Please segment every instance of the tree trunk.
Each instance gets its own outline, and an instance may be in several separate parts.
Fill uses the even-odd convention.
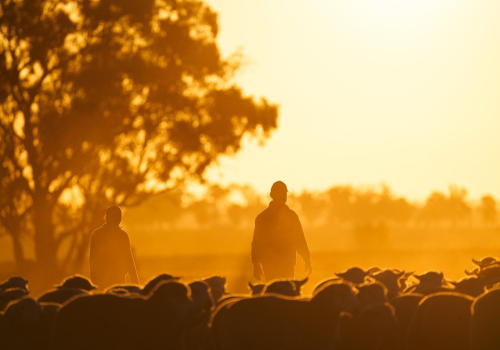
[[[20,238],[20,233],[19,231],[17,232],[11,232],[11,236],[13,245],[13,251],[16,264],[18,270],[20,271],[24,271],[26,266],[25,261],[24,251],[23,250]]]
[[[48,271],[53,270],[57,270],[58,265],[57,262],[57,243],[54,236],[54,226],[52,221],[53,213],[53,205],[47,199],[45,193],[38,193],[34,198],[34,221],[35,233],[34,237],[36,261],[40,268]]]
[[[82,233],[82,239],[79,243],[74,261],[73,260],[74,270],[81,271],[85,274],[89,273],[88,268],[88,250],[90,243],[90,233]]]

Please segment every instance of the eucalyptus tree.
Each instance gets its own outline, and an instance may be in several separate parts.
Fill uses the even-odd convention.
[[[202,1],[162,0],[86,0],[64,1],[42,0],[0,0],[0,11],[0,214],[1,232],[12,236],[16,261],[25,261],[21,236],[34,240],[36,263],[44,268],[73,269],[83,262],[90,232],[101,222],[104,208],[111,203],[125,206],[139,203],[152,194],[170,189],[192,177],[202,177],[205,169],[221,154],[232,154],[240,149],[243,136],[248,134],[263,141],[277,125],[278,107],[264,100],[244,95],[232,78],[240,65],[237,55],[223,58],[216,42],[218,31],[217,13]]]

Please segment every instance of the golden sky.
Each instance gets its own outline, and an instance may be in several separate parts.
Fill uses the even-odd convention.
[[[265,97],[281,106],[279,127],[263,148],[249,143],[235,158],[221,158],[220,167],[210,169],[209,178],[224,182],[249,183],[261,191],[268,191],[272,183],[279,179],[285,181],[291,190],[325,189],[334,184],[374,185],[385,181],[397,193],[413,199],[423,199],[433,190],[446,191],[450,183],[469,189],[470,198],[477,198],[487,192],[500,198],[500,0],[314,0],[206,0],[219,14],[220,31],[219,44],[225,56],[241,47],[250,63],[235,80],[247,93]]]

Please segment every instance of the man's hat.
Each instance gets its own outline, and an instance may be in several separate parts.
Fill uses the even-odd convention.
[[[274,183],[271,188],[271,193],[274,192],[288,192],[288,191],[287,187],[285,183],[281,181],[278,181]]]

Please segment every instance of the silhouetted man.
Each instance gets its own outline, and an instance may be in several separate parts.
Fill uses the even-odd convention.
[[[267,281],[278,278],[294,278],[294,270],[296,262],[296,251],[301,256],[304,261],[306,270],[309,273],[313,272],[310,260],[310,253],[305,238],[300,221],[296,213],[286,205],[288,191],[286,186],[282,181],[277,181],[272,186],[270,195],[273,200],[265,210],[258,215],[255,221],[255,227],[253,239],[251,256],[254,267],[254,275],[256,279],[260,280],[263,273]]]
[[[126,282],[126,277],[127,273],[132,283],[139,284],[138,276],[136,270],[133,258],[128,234],[119,226],[122,218],[122,210],[117,206],[112,206],[107,209],[104,219],[106,223],[92,233],[90,247],[90,275],[91,281],[101,289],[108,287],[115,284],[122,284]]]

